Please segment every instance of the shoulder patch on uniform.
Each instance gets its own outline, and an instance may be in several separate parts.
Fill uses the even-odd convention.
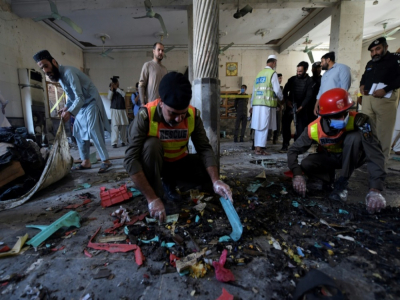
[[[201,116],[201,114],[200,110],[196,109],[196,116],[199,117]]]
[[[145,109],[140,109],[139,113],[143,120],[144,118],[144,120],[148,119],[148,115]]]

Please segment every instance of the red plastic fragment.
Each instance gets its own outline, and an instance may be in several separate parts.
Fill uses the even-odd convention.
[[[89,200],[91,199],[87,199],[85,200],[81,203],[79,204],[69,205],[63,208],[66,209],[75,209],[82,206],[87,204],[93,201]]]
[[[91,258],[94,256],[90,253],[85,249],[84,248],[84,253],[87,257]]]
[[[66,246],[65,245],[60,248],[52,248],[51,251],[56,252],[56,251],[60,251],[64,249],[65,249]]]
[[[88,247],[93,249],[100,250],[104,250],[110,252],[110,253],[127,252],[134,250],[136,250],[138,246],[134,244],[119,244],[99,243],[93,243],[92,241],[96,235],[97,235],[101,228],[100,226],[99,228],[91,238],[88,244]]]
[[[106,233],[115,233],[115,230],[125,225],[126,226],[132,225],[136,223],[137,221],[142,220],[147,216],[148,212],[147,212],[143,214],[138,216],[134,216],[131,220],[131,221],[124,224],[123,223],[119,223],[119,220],[115,220],[113,221],[114,225],[113,227],[109,228],[104,231]]]
[[[176,260],[180,260],[180,258],[171,253],[170,254],[170,263],[172,267],[176,267]]]
[[[147,279],[150,279],[150,276],[146,274],[143,274],[143,277]]]
[[[139,246],[138,245],[135,251],[135,260],[137,264],[137,265],[141,266],[143,263],[143,262],[145,259],[144,255],[143,255]]]
[[[11,249],[6,245],[4,246],[0,249],[0,253],[5,252],[7,252],[11,250]]]
[[[229,270],[223,267],[226,261],[227,254],[227,250],[225,249],[224,249],[219,260],[219,262],[214,261],[213,264],[214,269],[215,267],[216,278],[218,281],[225,282],[234,281],[235,279],[233,273]]]
[[[284,175],[288,177],[293,178],[293,172],[291,170],[287,170],[289,171],[284,172]]]
[[[234,296],[232,295],[223,288],[222,289],[222,295],[215,300],[233,300],[234,298]]]
[[[127,190],[127,185],[123,185],[117,189],[112,189],[108,190],[107,191],[105,187],[101,187],[100,190],[101,206],[104,207],[108,207],[118,203],[122,202],[131,198],[132,197],[132,193]]]

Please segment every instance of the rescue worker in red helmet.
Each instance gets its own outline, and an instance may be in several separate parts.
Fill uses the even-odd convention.
[[[148,103],[140,109],[129,129],[129,145],[125,154],[124,166],[129,174],[136,187],[140,190],[147,200],[150,215],[164,222],[167,213],[165,204],[176,208],[175,202],[180,200],[180,196],[176,191],[177,181],[186,183],[199,185],[205,190],[219,194],[232,202],[232,193],[230,187],[219,179],[215,155],[207,137],[199,111],[189,104],[192,97],[192,88],[190,82],[182,73],[170,72],[162,78],[159,88],[160,98]],[[197,154],[188,154],[188,139],[191,138]]]
[[[293,173],[293,189],[304,197],[307,189],[307,184],[316,186],[316,182],[321,181],[326,185],[331,186],[333,182],[333,190],[329,196],[330,200],[346,201],[348,181],[355,169],[361,166],[366,162],[369,175],[369,191],[366,197],[367,210],[371,213],[378,212],[387,205],[381,193],[386,175],[384,167],[384,157],[380,143],[372,130],[371,122],[365,114],[348,111],[355,104],[345,89],[336,88],[326,91],[320,98],[320,105],[319,116],[315,121],[311,122],[294,144],[288,149],[288,165]],[[308,155],[298,164],[298,155],[307,151],[313,143],[318,143],[318,153]],[[341,169],[339,178],[335,180],[335,169]],[[321,189],[321,182],[318,183]]]

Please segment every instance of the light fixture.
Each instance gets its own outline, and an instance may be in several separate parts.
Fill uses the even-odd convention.
[[[379,3],[378,0],[375,0],[373,3],[373,5],[377,5]]]

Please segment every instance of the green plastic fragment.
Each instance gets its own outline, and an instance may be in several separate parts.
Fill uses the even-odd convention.
[[[162,247],[170,248],[174,246],[176,244],[174,243],[165,243],[165,242],[164,240],[161,244]]]
[[[342,214],[349,214],[349,212],[345,210],[341,209],[339,209],[339,213]]]
[[[84,184],[80,184],[76,189],[72,190],[74,191],[90,188],[91,186],[91,184],[86,183],[82,183]]]
[[[57,220],[53,223],[47,226],[43,225],[26,225],[27,228],[34,228],[42,230],[40,233],[36,234],[33,238],[29,240],[26,244],[31,245],[36,249],[40,244],[46,240],[59,229],[63,227],[70,227],[72,226],[80,228],[80,218],[79,214],[75,211],[71,211],[66,214]]]
[[[322,248],[321,244],[320,246],[317,242],[315,242],[314,247],[318,248]]]
[[[297,207],[295,208],[299,207],[299,203],[297,201],[293,201],[292,204],[292,206]]]
[[[143,194],[138,190],[132,187],[129,188],[129,189],[132,193],[132,197],[134,198],[139,196]]]
[[[219,242],[228,242],[232,240],[230,236],[223,236],[219,238]]]

